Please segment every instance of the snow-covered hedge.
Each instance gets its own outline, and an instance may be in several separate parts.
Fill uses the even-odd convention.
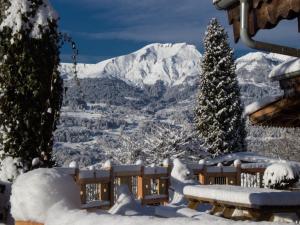
[[[0,137],[1,149],[5,151],[6,155],[21,159],[22,165],[25,169],[31,169],[31,163],[34,158],[40,158],[43,166],[51,166],[53,138],[52,132],[56,129],[56,124],[59,118],[59,114],[61,106],[63,89],[58,67],[60,62],[59,55],[59,51],[61,44],[61,39],[57,25],[58,16],[51,6],[48,0],[1,0],[0,3],[0,112]]]

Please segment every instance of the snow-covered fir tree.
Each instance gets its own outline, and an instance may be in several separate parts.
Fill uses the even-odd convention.
[[[30,169],[33,159],[39,158],[42,165],[47,167],[52,165],[51,155],[53,142],[53,137],[52,132],[56,129],[56,125],[59,115],[62,99],[62,80],[58,73],[60,39],[57,26],[57,22],[58,18],[56,13],[52,8],[48,0],[1,0],[0,21],[0,98],[1,150],[4,151],[6,156],[10,156],[21,159],[22,164],[25,169]]]
[[[203,58],[202,65],[203,74],[201,76],[200,88],[196,110],[196,116],[197,128],[200,136],[203,140],[208,150],[213,157],[231,152],[244,151],[246,147],[245,140],[246,135],[245,126],[245,122],[242,115],[243,111],[240,98],[240,91],[235,71],[235,66],[233,52],[228,43],[228,35],[216,19],[212,19],[207,29],[204,40],[205,53]]]

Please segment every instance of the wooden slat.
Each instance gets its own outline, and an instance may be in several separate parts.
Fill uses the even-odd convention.
[[[260,173],[264,173],[264,172],[266,168],[242,168],[241,171],[241,173],[255,174]]]
[[[139,171],[121,171],[115,172],[114,170],[114,176],[117,177],[127,177],[140,176],[141,174],[141,172]]]
[[[100,200],[105,201],[110,201],[110,187],[109,183],[101,183],[100,199]]]
[[[81,184],[91,184],[104,183],[108,183],[110,182],[110,178],[82,178],[78,180],[78,183]]]
[[[16,220],[15,225],[45,225],[42,223],[32,222],[28,221],[17,221]]]
[[[291,206],[281,205],[267,206],[269,205],[263,205],[247,204],[235,202],[231,202],[213,199],[211,198],[199,197],[195,196],[185,195],[185,198],[189,200],[190,201],[196,201],[210,203],[214,205],[229,206],[227,207],[233,206],[236,208],[243,209],[247,209],[258,210],[266,212],[275,212],[279,213],[288,212],[298,212],[300,208],[300,205]]]

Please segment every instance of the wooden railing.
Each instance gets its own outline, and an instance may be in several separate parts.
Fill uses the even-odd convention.
[[[141,165],[120,165],[98,170],[81,170],[70,168],[56,168],[62,170],[73,176],[80,188],[80,195],[82,204],[82,208],[90,209],[99,208],[109,208],[115,203],[117,196],[116,192],[118,187],[121,185],[127,185],[132,194],[144,204],[162,204],[168,202],[169,198],[170,176],[172,168],[171,166],[159,167],[149,167]],[[247,187],[261,187],[263,183],[262,176],[265,169],[263,166],[256,168],[250,167],[246,164],[233,166],[208,166],[200,164],[189,164],[188,166],[194,175],[194,178],[198,180],[200,184],[240,185]]]

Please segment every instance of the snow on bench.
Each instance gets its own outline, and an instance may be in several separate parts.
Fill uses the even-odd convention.
[[[247,188],[238,186],[234,186],[226,185],[227,186],[219,185],[196,185],[194,186],[186,186],[183,191],[185,196],[189,197],[193,197],[205,200],[212,201],[216,201],[225,202],[229,204],[235,205],[239,205],[251,208],[259,208],[265,206],[280,206],[278,207],[287,206],[300,206],[300,192],[296,192],[273,190],[269,189],[255,188]]]
[[[209,203],[213,205],[213,207],[210,213],[216,215],[220,215],[226,218],[244,220],[254,220],[263,221],[261,220],[273,221],[274,217],[277,213],[296,213],[299,217],[300,213],[300,192],[281,191],[268,189],[254,188],[248,188],[237,186],[232,186],[228,185],[224,186],[218,185],[196,185],[194,186],[186,186],[184,189],[184,195],[189,201],[189,208],[196,209],[200,203]],[[241,214],[237,216],[235,213],[237,209]]]

